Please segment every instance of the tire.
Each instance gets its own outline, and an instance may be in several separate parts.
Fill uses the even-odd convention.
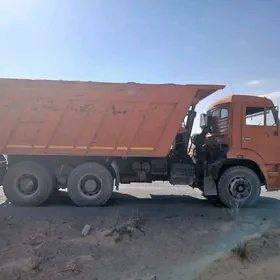
[[[256,173],[250,169],[246,167],[242,166],[235,166],[237,167],[232,167],[228,169],[224,172],[219,180],[218,185],[218,189],[219,197],[222,203],[226,206],[230,208],[234,208],[249,207],[253,206],[257,201],[260,196],[261,188],[261,183]],[[242,192],[235,190],[240,187],[246,190]],[[236,197],[236,195],[241,196],[243,195],[243,197]]]
[[[34,162],[26,162],[17,163],[9,167],[5,175],[3,183],[3,190],[6,197],[8,201],[15,205],[22,206],[38,206],[44,203],[50,197],[52,193],[54,188],[54,184],[53,177],[50,171],[42,165]],[[27,177],[25,176],[28,175],[28,182],[35,182],[36,188],[33,193],[29,194],[24,194],[19,183],[23,181],[23,176]]]
[[[71,173],[68,179],[67,187],[69,196],[74,203],[78,206],[100,206],[105,205],[110,198],[113,192],[113,188],[114,184],[113,178],[111,174],[107,168],[99,164],[95,163],[85,163],[75,168]],[[95,182],[92,184],[96,185],[95,189],[91,191],[92,193],[88,192],[85,188],[85,184],[88,182]],[[98,192],[94,194],[93,192]]]

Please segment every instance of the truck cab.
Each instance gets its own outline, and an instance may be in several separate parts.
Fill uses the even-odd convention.
[[[208,129],[204,144],[204,154],[207,153],[208,171],[208,176],[210,176],[218,187],[217,195],[222,196],[222,200],[229,200],[229,195],[235,196],[235,204],[237,199],[245,202],[247,198],[241,196],[247,192],[248,197],[253,194],[257,197],[260,192],[260,188],[253,191],[255,183],[265,186],[268,191],[280,189],[280,153],[278,153],[280,147],[280,143],[278,109],[271,100],[265,97],[244,95],[231,95],[218,100],[209,107],[207,113],[201,116],[201,126],[203,130]],[[219,188],[219,183],[223,176],[229,177],[223,183],[229,184],[222,187],[230,190],[221,195],[221,185]],[[248,177],[257,179],[247,181]],[[236,174],[233,176],[227,175],[227,173]]]

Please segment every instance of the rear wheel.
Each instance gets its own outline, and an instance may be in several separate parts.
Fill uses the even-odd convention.
[[[111,174],[108,169],[101,165],[96,163],[85,163],[75,168],[71,173],[68,179],[67,187],[69,196],[76,205],[81,206],[101,206],[105,204],[110,198],[113,192],[113,187],[114,183],[113,178]]]
[[[257,201],[260,195],[261,189],[261,183],[256,173],[250,169],[246,167],[242,166],[236,166],[228,169],[223,173],[218,183],[218,189],[219,197],[222,203],[231,208],[235,208],[248,207],[253,206]]]
[[[16,205],[25,206],[38,206],[45,202],[51,195],[54,187],[54,182],[53,177],[49,170],[43,166],[37,163],[33,162],[19,162],[9,167],[5,175],[3,183],[3,190],[5,195],[10,202]]]

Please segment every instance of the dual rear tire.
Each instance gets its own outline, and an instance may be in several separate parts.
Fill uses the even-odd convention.
[[[74,203],[78,206],[100,206],[105,204],[110,198],[113,192],[114,181],[112,176],[108,169],[100,164],[94,163],[85,163],[75,168],[71,173],[68,179],[67,187],[69,196]]]
[[[38,206],[44,203],[51,195],[55,187],[55,182],[54,178],[49,170],[44,166],[34,162],[22,162],[16,163],[10,167],[8,169],[4,177],[3,184],[3,190],[6,197],[11,203],[16,205],[23,206]]]
[[[26,161],[17,163],[9,167],[4,177],[3,184],[3,191],[8,201],[15,205],[24,206],[39,206],[46,202],[54,192],[56,188],[55,178],[51,171],[39,163]],[[113,192],[114,179],[106,167],[96,163],[85,163],[75,168],[70,174],[68,181],[68,194],[72,201],[78,206],[100,206],[105,204],[110,198]]]

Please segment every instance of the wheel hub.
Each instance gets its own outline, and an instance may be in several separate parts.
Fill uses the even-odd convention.
[[[245,188],[243,187],[245,186],[240,185],[238,186],[237,187],[237,191],[239,192],[243,192]]]
[[[243,199],[247,198],[250,194],[252,189],[251,186],[250,182],[244,178],[234,178],[230,183],[229,187],[230,193],[234,198],[239,199]]]
[[[80,182],[79,187],[82,194],[86,196],[94,196],[98,194],[100,192],[101,188],[101,184],[100,180],[96,177],[92,175],[87,175],[89,176],[84,176]]]
[[[87,192],[94,192],[97,188],[97,184],[95,180],[91,179],[90,179],[85,182],[84,187]]]
[[[18,181],[18,190],[19,190],[21,194],[27,195],[31,195],[35,193],[37,191],[38,187],[38,182],[36,178],[32,175],[24,175],[20,177]]]

